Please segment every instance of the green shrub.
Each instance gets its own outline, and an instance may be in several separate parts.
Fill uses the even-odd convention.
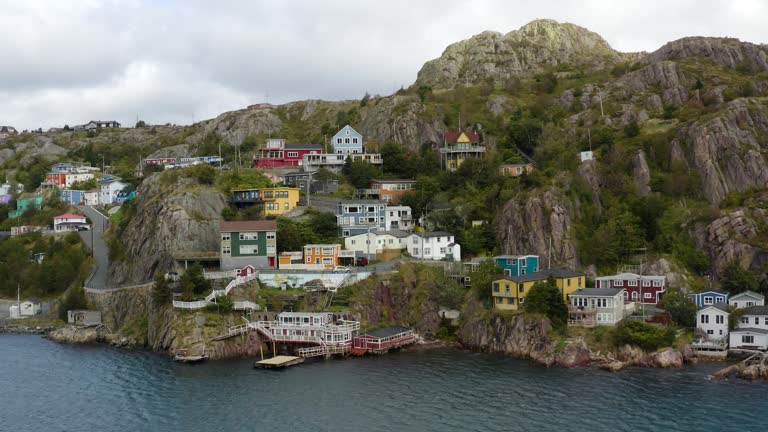
[[[636,346],[648,351],[653,351],[666,346],[670,346],[674,343],[675,337],[675,333],[673,329],[669,328],[661,328],[638,321],[630,320],[624,320],[616,326],[614,337],[614,343],[618,348],[625,345]]]
[[[634,137],[639,135],[640,133],[640,127],[637,122],[636,120],[632,120],[625,125],[623,130],[626,137]]]

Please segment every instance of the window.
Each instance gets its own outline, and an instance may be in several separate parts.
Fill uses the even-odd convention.
[[[358,142],[358,138],[353,138],[353,141],[351,141],[355,144],[359,143]]]
[[[355,245],[356,244],[356,240],[352,240],[350,241],[351,245]]]
[[[284,210],[289,210],[289,203],[284,203]]]
[[[619,287],[623,286],[623,281],[621,280],[615,280],[614,282],[614,286]]]
[[[652,293],[644,293],[644,298],[647,299],[652,299],[653,295]]]
[[[702,324],[708,324],[709,322],[709,315],[703,314],[701,316],[701,320],[700,320]]]
[[[349,138],[345,138],[345,144],[349,144],[350,143],[350,139]]]
[[[638,293],[636,292],[632,292],[632,300],[637,300],[638,298]]]
[[[723,303],[724,299],[722,297],[718,297],[717,299],[716,297],[716,303]]]
[[[414,249],[414,254],[415,256],[419,256],[419,249],[417,248]]]
[[[741,323],[744,324],[748,324],[749,322],[749,318],[747,317],[742,317],[741,319]]]
[[[755,325],[759,325],[759,317],[755,317],[754,321],[755,323]]]
[[[344,230],[342,233],[342,234],[344,237],[348,237],[350,235],[350,231],[348,230]]]
[[[243,245],[239,248],[240,249],[239,253],[245,255],[254,254],[259,254],[258,245]]]
[[[291,158],[291,157],[295,158],[298,157],[298,152],[289,152],[291,151],[287,152],[287,157]]]
[[[229,246],[224,246],[222,249],[222,254],[226,255],[230,255],[231,253],[231,247]]]
[[[414,237],[412,243],[414,244],[418,244],[418,237]]]
[[[272,232],[268,232],[266,235],[267,240],[275,240],[276,238],[276,233]]]
[[[306,258],[306,262],[309,263],[311,263],[311,259],[312,260],[310,256],[307,256]]]
[[[714,331],[710,329],[708,329],[707,332],[708,335],[713,335],[714,333]]]
[[[650,287],[651,283],[649,280],[643,280],[642,282],[642,286],[645,287]]]
[[[338,143],[336,144],[341,144],[342,142],[342,138],[337,138],[336,142]]]
[[[496,303],[498,304],[502,304],[503,300],[503,298],[499,297],[494,298],[496,299]]]
[[[239,239],[242,240],[258,240],[258,233],[256,232],[254,233],[240,233],[239,235]]]
[[[431,249],[429,248],[425,248],[424,250],[424,254],[426,255],[430,255],[431,253]]]
[[[521,294],[522,293],[525,291],[525,287],[524,284],[518,284],[518,290]]]
[[[497,283],[493,283],[493,291],[495,292],[499,292],[499,284]]]
[[[231,239],[231,233],[222,233],[221,238],[222,241],[230,241]]]
[[[521,259],[520,261],[520,265],[524,267],[528,264],[527,263],[526,259]]]
[[[661,287],[661,281],[654,281],[653,284],[654,287]]]
[[[567,279],[567,286],[570,287],[571,285],[571,279]]]
[[[636,280],[632,280],[628,281],[628,286],[632,287],[636,287],[638,283],[638,281]]]
[[[511,277],[511,270],[509,269],[504,269],[504,272],[505,276]]]
[[[624,291],[623,294],[624,299],[627,300],[628,298],[628,292],[626,291]]]
[[[720,315],[717,315],[716,318],[716,324],[723,324],[724,322],[724,316]]]
[[[742,335],[742,343],[746,343],[750,344],[754,343],[754,336],[750,335]]]
[[[709,305],[713,304],[713,298],[709,296],[708,296],[704,298],[704,303],[705,305]]]
[[[446,249],[445,247],[441,247],[439,251],[440,251],[440,254],[444,254],[446,253]]]

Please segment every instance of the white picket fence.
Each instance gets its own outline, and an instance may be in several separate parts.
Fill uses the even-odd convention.
[[[213,304],[215,304],[215,299],[221,295],[229,295],[232,290],[236,287],[247,283],[257,279],[257,273],[245,276],[237,276],[222,290],[214,290],[202,300],[189,302],[181,301],[173,301],[173,307],[181,309],[201,309]],[[236,307],[239,304],[243,309],[234,308],[240,310],[250,309],[251,310],[259,310],[259,306],[255,303],[245,301],[247,302],[235,302]]]

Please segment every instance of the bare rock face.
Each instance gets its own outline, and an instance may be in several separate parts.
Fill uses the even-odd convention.
[[[363,134],[367,140],[373,140],[380,143],[391,142],[396,142],[416,152],[425,143],[437,144],[442,142],[442,135],[446,128],[441,122],[435,119],[427,119],[423,116],[424,106],[417,97],[409,96],[392,96],[392,97],[380,99],[375,105],[368,108],[361,122],[359,132]]]
[[[567,23],[561,23],[551,20],[537,20],[505,35],[500,33],[487,31],[466,40],[450,45],[443,53],[440,58],[427,62],[418,73],[416,86],[430,86],[434,88],[450,88],[457,84],[466,82],[477,83],[489,79],[496,81],[508,79],[514,76],[538,73],[549,67],[565,63],[597,68],[602,68],[619,61],[624,58],[622,54],[612,49],[602,37],[581,27]]]
[[[683,366],[684,362],[683,356],[681,352],[673,349],[667,349],[662,351],[650,354],[642,358],[639,363],[641,367],[658,368],[680,368]]]
[[[707,57],[727,67],[735,69],[745,67],[754,72],[768,71],[768,55],[760,46],[746,42],[742,42],[737,39],[704,37],[687,37],[666,44],[646,57],[643,61],[653,63],[664,60],[671,60],[688,57]]]
[[[760,247],[758,239],[761,234],[760,227],[768,225],[768,211],[765,207],[741,208],[722,215],[708,225],[700,223],[693,228],[693,236],[698,247],[707,252],[712,261],[712,265],[715,275],[721,275],[726,265],[732,261],[738,261],[744,269],[761,270],[768,261],[768,251]],[[762,204],[765,201],[757,201]]]
[[[581,162],[578,168],[578,178],[582,179],[588,186],[592,195],[592,203],[598,211],[602,211],[602,203],[597,160],[592,160]]]
[[[520,315],[509,317],[494,315],[487,320],[474,310],[464,310],[463,315],[468,317],[460,328],[458,334],[460,343],[465,347],[476,351],[507,354],[518,357],[541,358],[553,355],[548,335],[550,325],[549,320],[545,318],[537,319]],[[482,308],[481,304],[474,307]],[[554,363],[553,358],[549,360]]]
[[[681,128],[672,144],[672,159],[683,161],[700,174],[704,197],[711,203],[718,205],[729,192],[742,192],[755,188],[763,188],[768,186],[768,164],[763,154],[768,148],[768,144],[764,137],[768,132],[768,108],[754,100],[739,99],[730,103],[724,111],[716,117],[698,121]]]
[[[659,258],[644,265],[643,270],[644,274],[659,276],[665,276],[666,280],[667,286],[675,288],[680,288],[687,285],[688,276],[686,272],[677,265],[665,258]]]
[[[646,159],[644,150],[638,150],[638,151],[633,158],[632,162],[633,168],[633,179],[638,192],[642,196],[647,196],[651,191],[650,183],[651,179],[650,169],[649,168]]]
[[[573,220],[573,210],[571,204],[555,189],[529,196],[524,199],[512,199],[503,206],[497,215],[498,237],[503,253],[510,254],[538,254],[544,259],[549,256],[549,246],[551,237],[552,255],[551,253],[552,267],[576,268],[579,263],[575,245],[575,239],[571,232]]]
[[[195,179],[178,176],[173,171],[155,174],[144,181],[138,192],[135,201],[136,213],[127,226],[121,239],[128,259],[120,260],[110,263],[110,278],[114,285],[137,283],[151,280],[156,272],[166,272],[174,266],[173,254],[209,252],[214,253],[219,250],[218,226],[221,220],[221,213],[226,205],[224,194],[210,187],[199,185]]]

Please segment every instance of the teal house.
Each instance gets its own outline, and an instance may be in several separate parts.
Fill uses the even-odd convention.
[[[9,219],[14,219],[24,214],[28,210],[32,209],[41,210],[43,202],[43,196],[34,196],[36,197],[22,198],[18,198],[16,201],[16,210],[11,211],[7,214]]]
[[[502,255],[494,257],[496,264],[504,270],[505,276],[510,277],[517,277],[532,273],[538,272],[540,269],[538,255]]]

